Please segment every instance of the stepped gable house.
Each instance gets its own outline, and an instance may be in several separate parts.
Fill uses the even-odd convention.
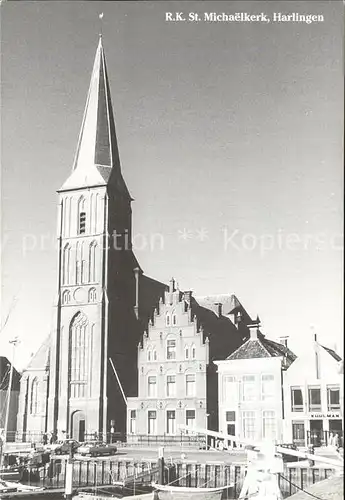
[[[169,288],[160,302],[138,348],[138,397],[128,399],[127,430],[128,442],[164,440],[168,437],[172,441],[180,439],[179,425],[217,429],[218,424],[218,403],[217,374],[213,360],[223,358],[236,349],[248,335],[246,323],[250,322],[250,318],[243,307],[234,295],[228,295],[198,298],[194,298],[191,291],[181,291],[172,279]]]

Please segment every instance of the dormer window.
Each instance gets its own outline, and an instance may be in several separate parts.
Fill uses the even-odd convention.
[[[79,219],[78,234],[85,234],[86,230],[86,214],[85,212],[81,212],[79,215]]]

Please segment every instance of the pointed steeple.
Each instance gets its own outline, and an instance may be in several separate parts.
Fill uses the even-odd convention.
[[[61,190],[75,189],[87,187],[106,185],[112,184],[121,192],[129,197],[129,193],[122,177],[120,163],[111,98],[104,51],[102,40],[102,36],[100,36],[95,58],[87,100],[74,161],[72,173],[63,185]]]

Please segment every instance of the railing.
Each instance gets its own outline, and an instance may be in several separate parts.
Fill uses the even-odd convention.
[[[127,434],[127,444],[137,446],[147,446],[158,445],[163,444],[167,446],[187,446],[199,448],[206,448],[206,439],[205,435],[186,434],[182,434],[176,435],[133,435]]]
[[[157,461],[136,462],[132,459],[117,461],[111,460],[104,461],[76,460],[73,464],[73,488],[91,487],[96,490],[102,486],[110,485],[116,482],[133,483],[137,482],[135,487],[137,494],[144,483],[148,485],[158,480]],[[233,464],[215,463],[177,462],[167,467],[166,482],[174,481],[174,485],[193,487],[223,487],[227,485],[232,485],[227,492],[227,498],[238,499],[246,472],[246,467]],[[327,478],[334,473],[332,469],[302,468],[289,468],[285,466],[284,471],[278,478],[280,488],[284,498],[297,492],[299,488],[303,489],[317,482]],[[55,459],[45,466],[40,468],[34,467],[27,470],[23,482],[52,489],[63,488],[65,483],[66,461],[62,459]]]

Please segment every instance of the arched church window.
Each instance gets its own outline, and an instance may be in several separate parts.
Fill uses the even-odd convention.
[[[62,273],[62,284],[65,285],[70,284],[70,270],[71,250],[71,246],[68,244],[64,247],[63,252]]]
[[[65,290],[63,293],[62,298],[62,304],[69,304],[70,302],[70,292],[69,290]]]
[[[177,319],[176,314],[177,313],[173,312],[172,317],[172,324],[175,325],[177,324]]]
[[[166,315],[166,325],[169,326],[170,324],[170,315],[168,312]]]
[[[196,349],[194,345],[193,345],[191,349],[191,355],[192,359],[195,359],[196,357]]]
[[[39,395],[38,388],[39,390],[39,385],[37,377],[35,377],[32,382],[31,387],[30,411],[31,414],[37,414],[39,410]]]
[[[152,353],[151,348],[149,348],[147,352],[147,360],[150,361],[151,361],[151,351]]]
[[[92,282],[96,282],[96,264],[97,258],[96,260],[97,252],[97,244],[94,240],[90,245],[89,250],[89,281]]]
[[[80,242],[78,241],[76,245],[76,260],[75,265],[76,263],[76,284],[86,283],[86,264],[84,260],[83,261],[84,247],[84,242]]]
[[[155,348],[153,351],[153,360],[156,361],[157,359],[157,353]]]
[[[185,358],[186,360],[189,359],[189,347],[187,346],[185,346]]]
[[[88,368],[89,350],[88,325],[88,319],[84,313],[79,312],[74,318],[71,323],[70,330],[70,369],[69,373],[70,381],[70,394],[71,398],[81,398],[86,396],[86,389]]]
[[[88,293],[88,302],[96,302],[96,290],[95,288],[91,288]]]
[[[78,234],[85,234],[86,230],[86,217],[85,204],[85,200],[82,196],[79,200],[78,205]]]

